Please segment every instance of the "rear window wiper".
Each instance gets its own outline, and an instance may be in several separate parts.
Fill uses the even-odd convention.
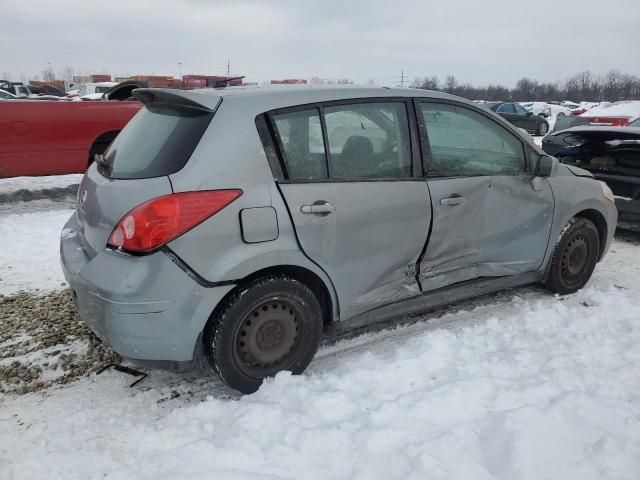
[[[98,166],[103,172],[106,176],[110,176],[113,168],[112,164],[108,162],[102,154],[95,154],[94,156],[94,160]]]

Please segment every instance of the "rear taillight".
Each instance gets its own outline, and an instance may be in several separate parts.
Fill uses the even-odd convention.
[[[121,219],[112,232],[108,240],[108,246],[135,253],[147,253],[169,242],[190,230],[227,206],[242,194],[242,190],[238,189],[218,190],[176,193],[167,195],[150,200],[134,208]]]
[[[610,126],[626,126],[631,120],[627,117],[585,117],[589,123],[597,125]]]

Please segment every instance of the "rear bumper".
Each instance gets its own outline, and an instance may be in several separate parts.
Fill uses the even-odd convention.
[[[83,248],[77,233],[77,221],[74,213],[65,226],[61,236],[60,250],[61,262],[65,277],[72,289],[81,318],[99,337],[119,354],[127,358],[165,366],[184,370],[185,362],[192,362],[198,337],[215,307],[234,286],[230,285],[207,288],[198,284],[186,274],[163,252],[137,257],[105,249],[90,259]]]

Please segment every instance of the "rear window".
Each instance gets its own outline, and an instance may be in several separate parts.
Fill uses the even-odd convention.
[[[566,129],[572,127],[587,124],[589,123],[587,119],[583,117],[577,116],[570,116],[566,115],[557,117],[554,125],[553,132],[558,131]]]
[[[147,104],[140,110],[120,133],[104,154],[104,161],[99,164],[100,172],[107,177],[117,179],[134,179],[149,178],[170,175],[183,168],[192,154],[213,117],[213,112],[179,105],[159,104]]]

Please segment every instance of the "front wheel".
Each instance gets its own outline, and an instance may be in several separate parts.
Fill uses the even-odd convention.
[[[582,288],[590,278],[597,262],[600,250],[600,241],[597,228],[591,221],[585,218],[574,217],[565,228],[556,245],[551,262],[550,273],[545,285],[551,291],[562,294],[572,293]]]
[[[295,374],[302,373],[311,361],[318,348],[322,327],[321,307],[315,295],[307,286],[292,278],[281,275],[273,275],[253,280],[233,294],[210,320],[204,334],[204,349],[211,364],[218,375],[227,385],[244,393],[253,393],[258,389],[264,378],[275,375],[279,371],[288,370]]]
[[[541,136],[543,136],[547,134],[548,130],[548,124],[545,122],[540,122],[538,126],[536,131],[536,135]]]

